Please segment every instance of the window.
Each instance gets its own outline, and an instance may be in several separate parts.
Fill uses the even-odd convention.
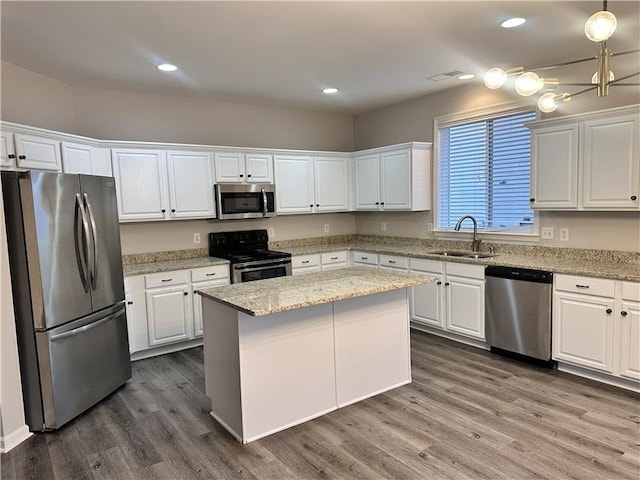
[[[535,120],[535,111],[520,111],[487,118],[476,118],[464,121],[436,122],[439,134],[438,157],[438,199],[437,228],[441,230],[451,230],[462,215],[473,215],[478,223],[478,228],[486,232],[499,233],[533,233],[534,214],[530,207],[530,133],[523,123]]]

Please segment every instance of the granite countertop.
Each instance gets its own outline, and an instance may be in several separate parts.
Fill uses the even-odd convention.
[[[375,270],[365,267],[351,267],[342,269],[306,274],[302,282],[300,277],[288,276],[218,287],[197,290],[203,296],[231,307],[252,316],[261,316],[306,307],[409,287],[432,282],[435,278],[426,276],[382,270]]]
[[[359,250],[373,253],[395,255],[460,263],[514,267],[551,271],[557,273],[596,277],[640,282],[640,264],[634,263],[612,261],[607,258],[591,258],[587,255],[579,258],[559,255],[532,255],[508,252],[498,252],[494,257],[478,259],[438,255],[434,252],[448,249],[422,246],[418,245],[395,245],[391,243],[383,243],[355,241],[351,242],[317,245],[300,246],[278,249],[296,255],[302,255],[344,250]]]
[[[132,264],[127,264],[123,265],[123,272],[125,277],[127,276],[147,274],[170,271],[207,267],[218,265],[228,265],[230,261],[214,257],[199,257],[197,258],[161,261]]]

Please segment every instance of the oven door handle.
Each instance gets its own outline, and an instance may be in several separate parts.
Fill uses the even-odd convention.
[[[268,212],[267,209],[267,203],[268,203],[266,191],[263,187],[261,190],[262,195],[263,207],[263,217],[266,217]]]
[[[254,271],[263,270],[288,264],[292,262],[289,260],[279,260],[277,261],[270,262],[266,264],[252,265],[233,265],[233,269],[238,271],[243,270],[249,270]]]

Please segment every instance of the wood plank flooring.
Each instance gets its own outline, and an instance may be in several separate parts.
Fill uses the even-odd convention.
[[[541,369],[427,334],[412,331],[412,361],[413,383],[247,445],[240,445],[208,415],[208,401],[204,394],[203,351],[198,348],[133,363],[133,379],[110,397],[57,432],[37,435],[1,457],[1,480],[18,479],[337,479],[640,479],[640,395],[559,372]]]

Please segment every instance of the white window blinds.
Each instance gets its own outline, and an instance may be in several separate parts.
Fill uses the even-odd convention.
[[[530,132],[523,124],[535,119],[535,112],[527,111],[498,117],[445,126],[439,129],[438,202],[438,229],[452,229],[461,216],[469,214],[477,218],[479,230],[498,232],[528,233],[532,231],[534,215],[529,204],[530,180]]]

